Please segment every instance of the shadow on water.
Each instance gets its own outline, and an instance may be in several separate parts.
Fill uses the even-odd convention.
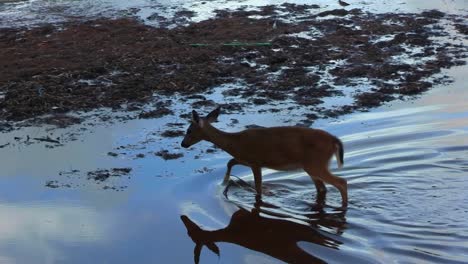
[[[187,229],[188,234],[195,244],[194,253],[194,262],[199,264],[201,251],[204,246],[220,257],[221,252],[216,243],[219,242],[231,243],[266,254],[287,263],[325,263],[327,262],[300,247],[298,243],[302,241],[311,243],[337,250],[342,243],[331,235],[319,230],[318,226],[328,226],[336,228],[342,232],[346,223],[345,216],[345,211],[333,215],[326,213],[322,210],[314,212],[315,216],[320,215],[320,217],[310,220],[308,225],[280,218],[278,214],[269,211],[263,206],[271,207],[266,204],[261,204],[257,203],[254,208],[250,211],[242,207],[238,206],[239,209],[232,215],[228,225],[222,229],[208,231],[201,228],[186,215],[182,215],[181,219]]]

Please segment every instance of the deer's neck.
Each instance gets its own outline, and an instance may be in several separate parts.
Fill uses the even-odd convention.
[[[235,142],[235,138],[234,138],[232,133],[225,132],[218,129],[212,126],[211,124],[207,123],[204,129],[206,140],[212,143],[218,147],[231,154],[233,153]]]

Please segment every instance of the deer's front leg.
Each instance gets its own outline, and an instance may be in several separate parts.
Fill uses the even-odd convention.
[[[229,161],[227,164],[227,169],[223,182],[224,185],[228,183],[230,178],[231,171],[233,166],[240,164],[242,164],[234,158],[230,160]]]
[[[256,200],[260,200],[262,195],[262,179],[261,168],[259,167],[251,167],[254,177],[255,184],[255,188],[257,193],[256,198]]]

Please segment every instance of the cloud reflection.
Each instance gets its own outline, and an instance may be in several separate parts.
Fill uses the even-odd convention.
[[[95,243],[101,241],[106,237],[107,229],[96,212],[87,208],[67,205],[56,205],[52,206],[38,205],[0,205],[0,253],[0,259],[1,263],[54,263],[65,260],[66,256],[60,252],[60,245],[66,244]]]

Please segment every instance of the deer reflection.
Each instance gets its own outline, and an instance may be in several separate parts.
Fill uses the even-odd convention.
[[[325,235],[312,226],[308,226],[290,221],[279,219],[275,219],[261,216],[258,209],[251,212],[241,208],[233,214],[227,227],[220,229],[211,231],[203,230],[186,215],[182,215],[181,219],[187,229],[188,234],[195,244],[194,255],[195,263],[199,263],[199,260],[202,248],[205,246],[219,256],[220,251],[215,242],[224,242],[236,244],[256,251],[261,252],[288,263],[327,263],[305,251],[298,246],[298,242],[303,241],[313,243],[327,247],[337,249],[341,242]],[[338,216],[339,220],[331,220],[326,217],[310,224],[321,224],[322,220],[325,219],[323,223],[327,226],[332,222],[332,228],[338,227],[340,233],[345,222],[343,212],[341,216]]]

